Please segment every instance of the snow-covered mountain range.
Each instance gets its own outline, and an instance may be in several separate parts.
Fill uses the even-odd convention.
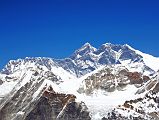
[[[25,59],[11,60],[0,73],[0,120],[68,120],[121,120],[137,120],[135,119],[144,120],[159,120],[159,77],[158,73],[159,67],[159,58],[138,51],[126,44],[122,45],[107,43],[102,45],[98,49],[92,46],[88,42],[81,47],[82,48],[76,50],[72,55],[64,59],[58,59],[42,57],[34,57],[36,58],[26,57]]]

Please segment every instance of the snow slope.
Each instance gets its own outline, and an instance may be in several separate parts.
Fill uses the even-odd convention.
[[[138,54],[142,56],[144,61],[147,66],[156,71],[158,71],[159,69],[159,58],[157,57],[155,57],[151,55],[144,53],[138,50],[136,50],[130,46],[128,45],[127,45],[130,49],[134,51]]]

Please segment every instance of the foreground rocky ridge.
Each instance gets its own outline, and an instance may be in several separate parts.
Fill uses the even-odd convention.
[[[46,90],[44,91],[42,96],[39,100],[37,104],[34,108],[27,116],[25,119],[26,120],[42,120],[40,119],[47,120],[75,120],[73,119],[82,120],[91,120],[90,116],[89,115],[88,109],[84,103],[77,103],[75,100],[76,98],[77,97],[71,94],[64,94],[56,93],[54,92],[52,87],[49,87],[48,90]]]
[[[17,83],[9,93],[1,99],[0,104],[0,120],[53,120],[58,120],[56,119],[65,120],[67,119],[72,120],[77,119],[81,120],[86,119],[86,120],[90,120],[89,111],[88,113],[86,105],[82,102],[76,102],[76,96],[72,94],[61,93],[57,93],[59,92],[54,90],[58,89],[55,86],[59,84],[61,78],[57,78],[57,76],[50,71],[44,70],[44,68],[36,67],[29,67],[25,72],[25,73],[18,72],[22,73],[18,75],[20,76],[24,76],[20,80],[16,79]],[[10,78],[12,81],[14,77],[7,75],[8,76],[4,78]],[[6,80],[4,83],[5,84]]]

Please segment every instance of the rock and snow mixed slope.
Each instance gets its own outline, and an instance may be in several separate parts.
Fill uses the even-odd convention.
[[[132,65],[132,64],[136,65],[136,67],[141,68],[137,66],[145,67],[144,68],[144,70],[146,69],[150,72],[152,73],[157,70],[158,70],[159,66],[157,65],[156,67],[155,63],[157,64],[159,60],[159,58],[156,58],[150,55],[148,55],[134,49],[128,45],[127,44],[123,45],[116,45],[109,43],[104,44],[100,47],[97,49],[92,46],[88,43],[87,43],[81,47],[81,48],[77,50],[69,57],[65,59],[59,60],[54,60],[58,65],[62,67],[66,70],[75,75],[78,77],[80,77],[95,70],[104,65],[113,64],[119,64]]]
[[[0,94],[1,98],[0,103],[0,120],[40,120],[38,119],[48,120],[55,119],[64,120],[68,118],[71,120],[78,119],[83,119],[90,120],[89,113],[87,110],[87,108],[84,103],[80,102],[76,102],[75,97],[76,99],[76,96],[70,93],[63,92],[65,86],[60,86],[61,83],[68,81],[74,78],[75,77],[71,75],[66,71],[61,68],[57,67],[51,67],[51,69],[49,69],[45,66],[44,66],[37,64],[35,65],[36,61],[33,62],[20,64],[16,70],[12,70],[12,74],[2,74],[2,76],[5,76],[2,85],[1,84],[0,90],[2,94]],[[10,83],[15,83],[9,86],[8,85],[8,84],[12,84]],[[9,92],[7,88],[7,87],[10,87]],[[8,81],[8,77],[9,79],[11,81]],[[6,91],[4,91],[4,88],[5,88]],[[5,93],[4,95],[3,90]]]
[[[101,69],[100,69],[92,74],[91,74],[84,79],[78,90],[78,91],[83,97],[84,101],[90,110],[90,112],[92,119],[97,120],[104,119],[108,119],[112,120],[113,119],[126,120],[131,119],[135,119],[139,118],[145,120],[145,119],[149,120],[151,118],[152,120],[154,119],[158,119],[158,117],[152,117],[151,114],[155,114],[159,111],[157,99],[159,95],[158,93],[159,91],[159,84],[158,75],[151,78],[150,77],[145,75],[141,72],[131,72],[125,67],[121,65],[108,65]],[[154,96],[152,97],[149,96]],[[113,116],[112,114],[113,111]]]
[[[79,120],[109,120],[116,119],[120,120],[137,119],[159,119],[158,96],[159,98],[159,79],[157,71],[159,68],[159,58],[151,56],[134,49],[128,45],[116,45],[108,43],[104,44],[97,49],[91,46],[88,42],[79,49],[74,52],[70,57],[63,59],[56,59],[40,57],[36,58],[29,58],[15,60],[11,60],[1,72],[0,77],[0,120],[50,120],[54,119],[65,120],[67,119],[72,120],[76,119]]]

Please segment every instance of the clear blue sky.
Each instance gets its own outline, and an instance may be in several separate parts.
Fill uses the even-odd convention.
[[[0,64],[0,68],[3,66],[11,59],[23,58],[27,56],[40,56],[58,58],[63,58],[69,56],[74,50],[78,48],[86,42],[90,42],[93,46],[98,47],[102,44],[107,42],[124,44],[126,43],[137,49],[155,56],[159,56],[159,4],[158,0],[42,0],[0,0]]]

